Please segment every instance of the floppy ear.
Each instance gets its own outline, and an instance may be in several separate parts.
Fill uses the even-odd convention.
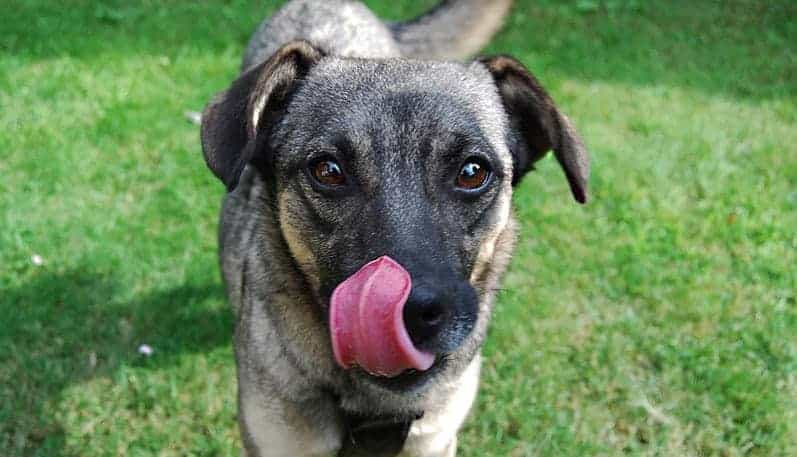
[[[491,73],[500,95],[512,129],[519,138],[510,146],[513,157],[513,184],[517,184],[525,173],[533,168],[533,164],[552,149],[556,158],[564,171],[575,199],[582,204],[587,201],[587,184],[589,173],[589,159],[588,154],[577,132],[569,120],[556,106],[551,98],[524,65],[512,57],[504,56],[486,57],[479,60]]]
[[[260,150],[265,142],[257,139],[267,137],[269,129],[277,122],[301,80],[323,56],[322,52],[306,41],[293,41],[283,46],[266,61],[250,69],[233,82],[229,89],[217,95],[207,106],[202,114],[201,139],[204,157],[208,166],[230,191],[234,189],[246,164],[253,161],[268,161],[269,157],[258,157],[266,152]]]

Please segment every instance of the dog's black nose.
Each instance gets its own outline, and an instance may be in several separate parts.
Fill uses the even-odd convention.
[[[455,350],[461,343],[470,331],[475,321],[477,306],[477,300],[474,290],[467,284],[427,284],[414,284],[403,311],[403,316],[406,329],[414,345],[421,349],[433,352],[449,352]]]

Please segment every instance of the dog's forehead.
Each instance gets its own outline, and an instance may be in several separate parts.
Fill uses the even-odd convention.
[[[295,100],[306,111],[321,112],[331,110],[326,113],[340,119],[346,116],[346,110],[375,117],[382,116],[386,100],[406,100],[410,108],[406,114],[424,119],[435,118],[443,124],[454,125],[463,118],[457,115],[466,112],[469,119],[473,119],[481,132],[505,162],[510,163],[506,139],[507,120],[500,98],[491,76],[485,67],[478,63],[465,64],[450,62],[413,61],[394,59],[381,60],[325,58],[311,70]]]
[[[352,59],[329,57],[320,61],[311,71],[310,78],[320,80],[326,83],[337,83],[337,88],[358,87],[364,84],[377,91],[401,90],[421,88],[432,90],[456,91],[464,95],[470,92],[479,92],[491,85],[488,72],[475,72],[471,69],[483,66],[477,65],[468,65],[455,62],[444,62],[395,59]]]

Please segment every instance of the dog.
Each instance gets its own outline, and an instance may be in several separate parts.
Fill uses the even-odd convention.
[[[291,0],[259,26],[247,46],[238,78],[206,106],[201,118],[201,141],[206,164],[227,188],[220,217],[220,263],[229,298],[236,315],[234,343],[237,371],[239,420],[245,456],[455,456],[458,432],[477,393],[480,355],[497,287],[513,250],[516,228],[511,209],[512,189],[540,158],[552,150],[578,203],[587,201],[588,154],[575,128],[525,66],[508,55],[469,60],[501,26],[512,0],[450,0],[412,21],[385,24],[360,2],[339,0]]]

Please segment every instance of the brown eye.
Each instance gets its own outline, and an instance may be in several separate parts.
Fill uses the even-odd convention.
[[[467,190],[475,190],[481,188],[487,181],[490,175],[490,171],[489,167],[483,160],[472,158],[467,160],[461,168],[456,180],[457,187]]]
[[[325,157],[311,163],[310,167],[310,171],[314,179],[321,184],[328,186],[339,186],[344,184],[346,179],[341,166],[336,160],[330,157]]]

